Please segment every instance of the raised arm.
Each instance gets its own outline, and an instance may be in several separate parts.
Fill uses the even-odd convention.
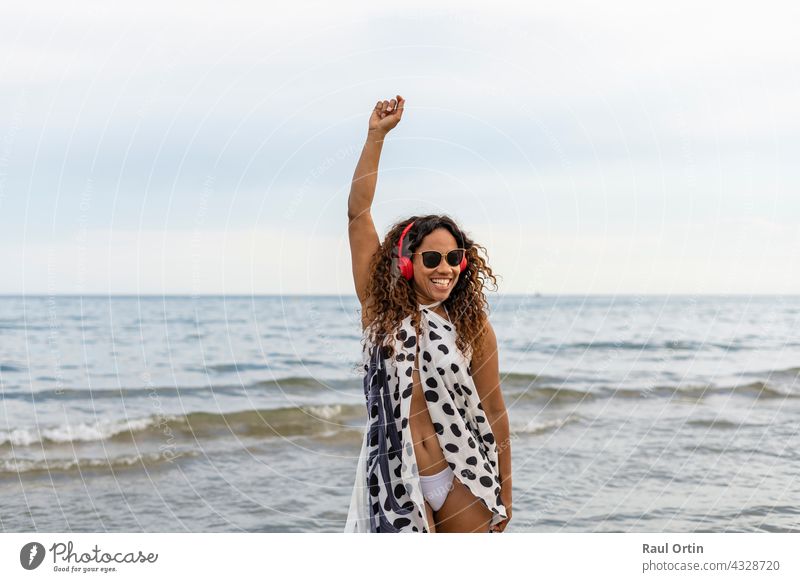
[[[371,214],[371,207],[375,192],[380,155],[386,135],[399,123],[403,113],[405,100],[398,94],[397,99],[379,101],[370,115],[367,138],[353,176],[348,203],[348,228],[354,281],[357,295],[362,305],[362,315],[366,315],[364,305],[369,276],[369,269],[371,258],[380,245],[379,239]]]

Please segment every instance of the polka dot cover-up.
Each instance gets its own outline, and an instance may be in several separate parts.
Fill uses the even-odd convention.
[[[357,468],[345,532],[428,532],[429,528],[408,419],[413,385],[412,374],[418,349],[419,357],[418,370],[428,410],[446,461],[458,479],[493,512],[491,526],[508,517],[500,496],[497,446],[471,375],[470,360],[456,347],[456,333],[453,324],[430,309],[441,302],[418,306],[421,312],[421,333],[418,339],[409,315],[404,319],[394,338],[394,356],[389,358],[368,340],[364,350],[364,388],[368,417]]]

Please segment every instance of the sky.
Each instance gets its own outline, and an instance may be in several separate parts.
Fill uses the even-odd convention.
[[[619,2],[554,2],[550,3],[420,2],[140,2],[119,4],[78,1],[4,4],[0,30],[0,294],[353,294],[346,213],[350,184],[375,101],[403,94],[407,103],[404,117],[385,143],[372,213],[381,238],[392,223],[415,213],[448,213],[486,250],[501,293],[588,294],[645,293],[799,293],[800,151],[800,50],[794,30],[800,7],[793,3]]]

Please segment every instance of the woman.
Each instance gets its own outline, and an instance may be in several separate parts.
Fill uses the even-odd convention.
[[[378,162],[385,137],[402,119],[405,102],[399,94],[395,100],[378,102],[371,114],[367,139],[353,178],[348,210],[349,232],[355,286],[362,308],[362,325],[364,332],[364,387],[368,416],[345,532],[503,532],[511,517],[511,454],[507,413],[500,389],[496,337],[484,310],[487,305],[482,286],[487,277],[497,284],[491,270],[478,252],[479,247],[447,215],[416,216],[397,222],[380,243],[370,212],[377,180]]]

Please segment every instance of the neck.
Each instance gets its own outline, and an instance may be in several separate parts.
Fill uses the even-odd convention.
[[[445,319],[449,320],[449,314],[446,308],[443,304],[443,301],[438,301],[433,303],[425,305],[423,304],[419,304],[418,309],[421,310],[426,308],[435,313],[436,313]]]

